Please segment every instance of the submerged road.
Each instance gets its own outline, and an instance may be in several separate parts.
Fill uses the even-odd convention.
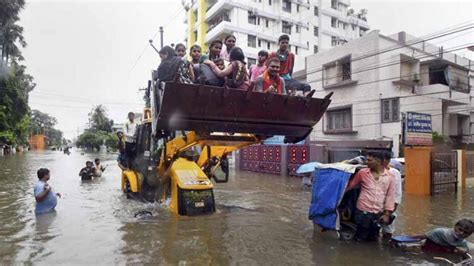
[[[175,217],[163,206],[127,200],[120,190],[120,173],[115,161],[116,155],[84,154],[74,151],[68,156],[56,151],[32,152],[0,157],[0,263],[79,264],[116,264],[135,263],[219,265],[299,265],[358,264],[377,265],[382,264],[439,263],[430,256],[416,250],[408,252],[393,248],[381,243],[365,243],[345,242],[325,237],[313,232],[313,225],[307,217],[311,195],[309,190],[302,189],[300,179],[245,172],[233,172],[229,183],[217,184],[215,189],[217,212],[211,215],[195,217]],[[397,234],[419,234],[438,226],[451,227],[456,220],[462,217],[474,218],[474,182],[469,182],[469,187],[465,193],[443,195],[432,197],[416,197],[404,196],[397,225]],[[57,212],[36,217],[34,213],[35,202],[33,194],[33,186],[37,180],[36,172],[41,166],[51,169],[50,184],[55,191],[63,193],[63,198],[58,200]],[[77,174],[87,161],[96,157],[101,158],[104,165],[110,165],[102,177],[89,182],[82,182]],[[152,212],[153,216],[146,219],[135,219],[134,214],[142,209]]]

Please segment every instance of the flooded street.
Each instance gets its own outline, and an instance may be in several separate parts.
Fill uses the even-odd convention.
[[[132,200],[127,200],[120,190],[120,172],[116,164],[114,155],[84,154],[74,151],[68,156],[60,152],[46,151],[42,152],[28,152],[0,158],[0,263],[11,262],[47,264],[114,264],[137,263],[219,265],[257,265],[366,264],[437,263],[432,258],[418,251],[407,252],[377,243],[363,243],[347,242],[321,237],[319,233],[313,234],[313,224],[307,217],[311,196],[310,191],[301,189],[301,179],[259,174],[249,172],[234,172],[229,183],[217,184],[215,189],[217,212],[211,215],[195,217],[178,217],[171,214],[166,207],[155,204],[147,204]],[[397,234],[420,234],[437,226],[451,227],[459,217],[474,218],[474,189],[471,181],[465,194],[430,197],[404,197],[397,223]],[[49,182],[54,190],[63,194],[63,198],[58,200],[57,212],[37,217],[34,213],[35,202],[33,194],[33,186],[37,180],[36,172],[41,166],[51,169],[51,178]],[[77,172],[90,160],[100,157],[107,169],[102,177],[90,182],[82,182]],[[153,217],[140,220],[134,218],[135,212],[146,210],[153,212]]]

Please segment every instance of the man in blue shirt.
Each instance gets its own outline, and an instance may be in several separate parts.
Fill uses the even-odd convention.
[[[36,205],[35,214],[41,214],[54,211],[57,204],[57,200],[56,197],[61,197],[61,193],[54,193],[54,192],[47,182],[50,178],[50,171],[45,168],[41,168],[37,171],[37,175],[39,180],[35,185],[34,188],[34,193],[36,201]]]

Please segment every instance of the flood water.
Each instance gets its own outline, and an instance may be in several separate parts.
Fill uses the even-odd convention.
[[[165,205],[147,204],[133,200],[127,200],[120,190],[120,172],[115,162],[115,155],[81,154],[75,151],[68,156],[56,151],[28,152],[0,158],[0,263],[71,264],[116,264],[141,263],[193,265],[277,265],[378,264],[439,263],[431,257],[417,250],[408,252],[393,248],[383,243],[366,243],[344,242],[313,232],[313,224],[307,217],[311,197],[310,191],[302,189],[300,179],[244,172],[234,172],[229,183],[217,184],[215,191],[217,212],[211,215],[195,217],[178,217],[170,213]],[[465,193],[432,197],[404,197],[397,223],[397,234],[419,234],[438,226],[450,227],[458,218],[465,217],[474,218],[474,189],[471,184]],[[33,186],[37,180],[36,172],[41,166],[51,169],[51,178],[49,182],[54,190],[63,194],[54,213],[36,217],[34,213],[35,204]],[[98,156],[108,168],[102,177],[89,182],[82,182],[77,174],[87,160],[91,160]],[[142,209],[153,212],[153,218],[139,220],[134,218],[134,214]]]

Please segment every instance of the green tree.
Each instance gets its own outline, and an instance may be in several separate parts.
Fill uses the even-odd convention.
[[[63,132],[62,132],[59,130],[52,128],[50,129],[49,129],[47,134],[48,140],[48,145],[50,146],[54,146],[58,147],[62,145],[63,143]]]
[[[31,77],[24,77],[24,68],[14,63],[12,65],[12,73],[5,77],[0,77],[0,137],[0,142],[4,142],[10,144],[25,144],[28,132],[28,127],[29,119],[28,114],[29,110],[28,101],[28,93],[33,89],[34,85],[30,82]],[[13,133],[15,137],[13,139],[4,137],[9,135]]]
[[[112,132],[113,121],[108,118],[107,115],[107,111],[105,107],[101,105],[98,105],[94,107],[90,113],[91,128],[93,131],[97,131]]]
[[[21,53],[20,48],[18,44],[22,47],[26,47],[26,42],[23,36],[23,28],[16,23],[19,21],[19,12],[24,8],[25,2],[24,0],[5,0],[0,5],[0,34],[1,54],[0,61],[2,65],[10,60],[14,61],[19,60],[23,60]]]
[[[18,63],[24,59],[20,50],[28,45],[23,36],[23,27],[18,25],[19,17],[19,12],[24,8],[25,0],[2,0],[0,6],[0,141],[9,144],[26,144],[28,132],[29,118],[28,94],[35,86],[33,81],[33,77],[26,73],[26,67]]]
[[[46,113],[44,113],[38,110],[32,110],[30,116],[30,132],[33,134],[45,134],[57,124],[57,119],[53,117]]]
[[[117,138],[115,134],[109,132],[101,131],[97,131],[87,130],[81,134],[78,138],[76,142],[76,146],[79,147],[88,149],[92,150],[93,149],[99,150],[101,145],[105,144],[107,147],[111,148],[115,148],[118,139]]]
[[[61,146],[63,141],[63,133],[59,130],[55,129],[54,127],[57,123],[57,118],[53,117],[46,113],[44,113],[38,110],[32,110],[30,114],[29,132],[33,135],[38,134],[44,134],[47,138],[47,146]]]

